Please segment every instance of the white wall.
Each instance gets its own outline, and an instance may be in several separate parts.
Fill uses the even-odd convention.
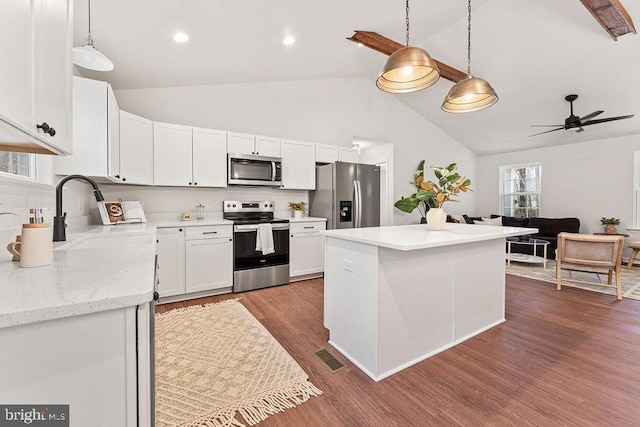
[[[420,160],[426,159],[426,165],[445,165],[456,161],[461,171],[475,182],[477,158],[474,154],[391,95],[377,89],[374,82],[364,78],[318,80],[218,85],[190,87],[120,90],[115,93],[121,109],[157,121],[309,141],[350,147],[354,136],[380,141],[394,143],[393,195],[391,204],[402,196],[407,196],[416,190],[409,183]],[[444,207],[451,213],[475,212],[475,192],[460,196],[461,203],[451,203]],[[416,210],[411,216],[394,209],[393,224],[415,223],[420,220]]]
[[[616,138],[489,156],[479,157],[478,164],[478,213],[485,216],[499,211],[499,166],[529,162],[540,162],[542,166],[542,192],[540,217],[578,217],[581,222],[581,232],[587,233],[602,232],[601,217],[615,217],[621,219],[620,232],[631,234],[627,241],[640,240],[640,232],[625,231],[625,227],[633,227],[633,212],[634,182],[633,175],[634,151],[640,150],[640,134]]]

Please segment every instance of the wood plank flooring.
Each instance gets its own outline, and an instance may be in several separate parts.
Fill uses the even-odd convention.
[[[328,332],[323,326],[323,279],[315,279],[267,289],[158,306],[156,311],[161,312],[177,307],[236,298],[266,327],[308,374],[311,381],[325,393],[295,408],[270,417],[259,426],[570,426],[640,426],[640,301],[628,300],[617,301],[614,297],[567,287],[558,293],[553,284],[507,274],[506,305],[506,322],[457,346],[377,383],[343,358],[348,367],[334,374],[312,353],[320,347],[328,348]]]

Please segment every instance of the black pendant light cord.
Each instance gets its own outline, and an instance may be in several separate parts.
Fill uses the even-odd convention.
[[[468,75],[471,76],[471,0],[468,0],[468,59],[467,57],[468,63]]]
[[[91,35],[91,0],[88,0],[88,30],[89,38]]]
[[[406,0],[406,46],[409,46],[409,29],[410,25],[409,20],[409,0]]]

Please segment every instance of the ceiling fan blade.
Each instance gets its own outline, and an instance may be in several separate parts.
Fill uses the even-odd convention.
[[[582,126],[592,125],[595,124],[602,123],[619,120],[626,119],[634,117],[633,113],[632,115],[619,116],[601,119],[592,120],[586,123],[583,123]]]
[[[555,127],[564,126],[564,124],[556,124],[552,125],[529,125],[532,127]]]
[[[539,133],[531,135],[528,136],[531,137],[543,134],[560,130],[564,130],[565,129],[563,125],[562,127],[561,127],[554,129]]]
[[[582,117],[579,119],[582,124],[583,122],[583,124],[597,116],[603,113],[605,111],[599,110],[592,113]]]

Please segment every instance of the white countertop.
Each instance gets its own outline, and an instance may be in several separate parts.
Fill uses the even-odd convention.
[[[323,231],[327,237],[351,241],[398,250],[406,251],[489,240],[536,233],[538,230],[534,228],[512,227],[447,223],[444,230],[438,231],[430,231],[425,224],[396,226],[358,228]]]
[[[147,223],[87,227],[80,233],[67,234],[67,242],[54,243],[54,263],[47,266],[31,268],[21,268],[18,262],[0,262],[0,327],[5,327],[37,322],[132,306],[149,302],[153,299],[155,265],[156,227]]]

